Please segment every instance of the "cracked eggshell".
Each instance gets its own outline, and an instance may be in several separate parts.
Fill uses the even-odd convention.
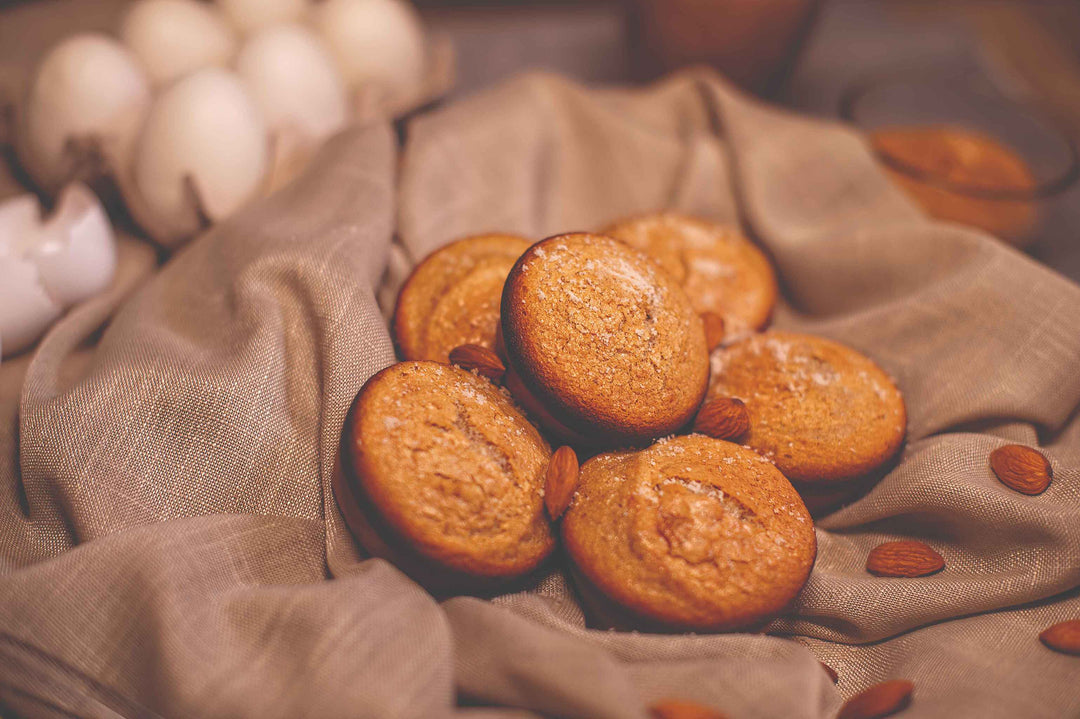
[[[241,33],[249,33],[272,24],[294,22],[301,20],[308,10],[308,0],[216,0],[225,15]]]
[[[72,184],[62,192],[55,213],[42,227],[39,239],[29,250],[27,257],[38,267],[41,282],[50,297],[64,307],[79,303],[103,291],[111,282],[116,270],[117,256],[115,235],[104,209],[96,196],[84,185]]]
[[[52,194],[69,180],[94,167],[94,160],[105,154],[122,163],[129,158],[132,145],[151,102],[150,84],[133,55],[120,43],[103,34],[87,33],[70,37],[53,47],[39,65],[32,79],[18,124],[16,147],[20,162],[42,189]]]
[[[52,300],[45,291],[34,263],[15,256],[0,254],[0,350],[6,358],[30,347],[61,314],[62,307]]]
[[[37,197],[27,194],[0,203],[0,353],[9,356],[29,348],[60,315],[65,308],[85,300],[107,288],[116,271],[116,239],[103,207],[95,195],[83,185],[76,184],[64,189],[54,215],[43,224]]]
[[[234,73],[217,68],[205,68],[180,80],[159,95],[149,113],[135,149],[130,183],[122,185],[122,191],[137,220],[158,241],[168,245],[189,237],[210,221],[216,222],[225,218],[254,196],[260,190],[267,167],[268,137],[261,114],[243,82]]]
[[[419,15],[410,3],[400,0],[326,0],[315,8],[314,25],[336,58],[348,87],[353,90],[365,85],[377,85],[393,102],[415,96],[422,86],[426,67],[424,30]]]
[[[152,84],[160,86],[207,66],[223,66],[233,57],[237,44],[233,31],[216,7],[193,0],[140,0],[131,6],[120,25],[120,37],[141,62]]]

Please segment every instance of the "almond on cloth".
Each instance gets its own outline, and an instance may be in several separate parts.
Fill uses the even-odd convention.
[[[1001,446],[990,453],[990,464],[994,473],[1001,482],[1015,491],[1029,495],[1041,494],[1050,485],[1052,474],[1051,465],[1043,454],[1027,446],[1015,444]]]
[[[693,426],[694,431],[716,439],[733,440],[745,434],[749,429],[749,415],[743,402],[737,398],[723,397],[707,402],[699,411]]]
[[[494,351],[483,346],[472,344],[468,344],[455,347],[449,354],[450,363],[470,371],[474,370],[479,374],[497,383],[501,381],[505,373],[505,367],[502,361]]]
[[[1055,651],[1080,657],[1080,619],[1066,621],[1053,625],[1042,632],[1039,636],[1040,641],[1049,648]]]
[[[867,571],[875,576],[888,577],[905,577],[909,578],[926,576],[942,570],[945,565],[944,559],[933,548],[922,542],[911,540],[904,540],[884,543],[874,548],[868,555],[866,566]]]
[[[713,709],[697,703],[682,700],[666,699],[656,703],[649,708],[652,719],[726,719],[725,715]]]
[[[557,520],[565,511],[569,505],[577,484],[579,475],[579,463],[575,452],[570,446],[562,446],[553,455],[547,468],[545,480],[545,504],[549,515],[552,520]]]
[[[875,685],[852,697],[842,707],[836,719],[879,719],[896,714],[910,705],[915,684],[907,680],[890,680]]]

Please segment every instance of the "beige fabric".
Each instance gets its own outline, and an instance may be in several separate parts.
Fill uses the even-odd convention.
[[[398,172],[392,135],[384,126],[360,128],[337,138],[300,182],[192,243],[137,290],[130,284],[64,318],[31,357],[0,366],[0,698],[11,711],[32,716],[308,717],[645,717],[649,702],[667,696],[706,701],[733,717],[832,717],[845,696],[881,679],[907,677],[918,687],[909,717],[1059,717],[1080,715],[1080,659],[1051,653],[1035,640],[1046,624],[1080,616],[1080,373],[1080,289],[1015,251],[971,231],[928,223],[885,182],[857,136],[842,128],[784,114],[742,98],[708,74],[687,74],[646,92],[590,91],[545,75],[521,79],[414,121]],[[492,599],[458,598],[439,604],[384,561],[362,559],[334,506],[329,479],[344,410],[366,377],[392,360],[391,345],[375,299],[398,217],[398,277],[412,259],[465,232],[504,230],[536,236],[599,225],[620,215],[667,206],[746,224],[776,258],[788,301],[776,323],[836,337],[869,353],[897,378],[910,403],[910,437],[901,462],[867,497],[819,523],[820,552],[812,579],[791,614],[769,628],[800,640],[759,635],[651,636],[588,630],[571,588],[557,571],[526,592]],[[986,454],[1007,439],[1042,444],[1054,464],[1055,482],[1038,498],[1012,493],[991,477]],[[878,579],[864,573],[865,553],[883,538],[928,537],[949,562],[940,575],[916,580]],[[838,690],[819,669],[819,657],[840,671]]]

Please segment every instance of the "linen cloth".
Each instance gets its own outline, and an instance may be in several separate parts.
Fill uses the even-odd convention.
[[[570,717],[646,719],[648,704],[666,696],[701,701],[733,717],[833,717],[844,698],[878,681],[903,677],[916,682],[910,717],[1066,717],[1080,715],[1080,659],[1048,651],[1036,638],[1043,627],[1080,615],[1080,288],[1025,256],[975,231],[930,222],[888,184],[859,135],[839,125],[790,115],[742,96],[713,74],[696,70],[644,91],[589,90],[554,76],[529,75],[414,120],[400,154],[390,128],[375,123],[337,136],[296,183],[198,238],[158,268],[146,246],[126,242],[124,269],[111,292],[65,316],[30,356],[0,364],[0,700],[16,715],[110,717]],[[464,233],[502,230],[534,237],[598,226],[619,216],[668,207],[742,225],[774,257],[786,297],[774,324],[833,337],[870,355],[897,379],[909,405],[909,436],[900,461],[867,496],[819,521],[817,566],[797,603],[764,634],[651,635],[590,629],[565,574],[557,569],[523,592],[487,599],[461,597],[439,602],[382,560],[366,559],[343,524],[329,485],[345,409],[366,378],[394,360],[382,308],[411,263]],[[902,536],[929,540],[947,560],[944,572],[921,579],[876,578],[864,572],[866,554],[877,543]],[[1036,498],[1014,493],[994,479],[986,459],[993,448],[1014,441],[1040,446],[1053,463],[1054,483]],[[817,659],[840,672],[835,688]]]

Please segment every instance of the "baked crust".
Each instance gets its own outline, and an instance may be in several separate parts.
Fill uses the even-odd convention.
[[[563,520],[562,535],[566,550],[586,582],[583,596],[595,603],[593,588],[617,606],[599,606],[599,615],[619,618],[616,625],[651,629],[723,631],[756,626],[785,609],[808,579],[817,552],[812,520],[797,492],[772,464],[756,453],[735,444],[696,434],[661,440],[645,450],[604,453],[591,458],[581,469],[577,492]]]
[[[790,481],[802,483],[842,482],[859,478],[884,465],[901,447],[906,431],[906,411],[902,395],[890,377],[870,359],[848,347],[820,337],[772,330],[715,350],[708,398],[727,397],[742,399],[750,416],[750,429],[741,441],[770,458]]]
[[[464,344],[477,344],[493,350],[503,284],[514,262],[532,243],[527,239],[507,234],[489,234],[462,238],[435,251],[417,265],[400,290],[392,323],[394,340],[401,360],[427,360],[447,362],[450,350]]]
[[[666,212],[626,218],[608,226],[602,232],[650,255],[680,283],[698,313],[712,312],[723,318],[726,333],[732,335],[762,328],[768,324],[778,296],[778,285],[772,265],[766,255],[735,227],[675,213]]]
[[[557,422],[544,425],[562,437],[560,425],[593,444],[640,444],[678,430],[692,418],[707,389],[708,360],[703,323],[679,285],[646,255],[611,238],[584,233],[553,236],[534,245],[520,257],[508,276],[502,299],[502,338],[509,364],[525,388]]]
[[[555,543],[543,507],[544,475],[552,452],[546,441],[501,391],[484,379],[459,368],[425,361],[394,364],[371,377],[354,400],[342,435],[342,464],[353,500],[362,512],[343,514],[369,552],[388,557],[410,574],[424,574],[425,566],[479,578],[511,578],[535,569],[551,552]],[[396,557],[403,554],[407,561],[399,562]]]

